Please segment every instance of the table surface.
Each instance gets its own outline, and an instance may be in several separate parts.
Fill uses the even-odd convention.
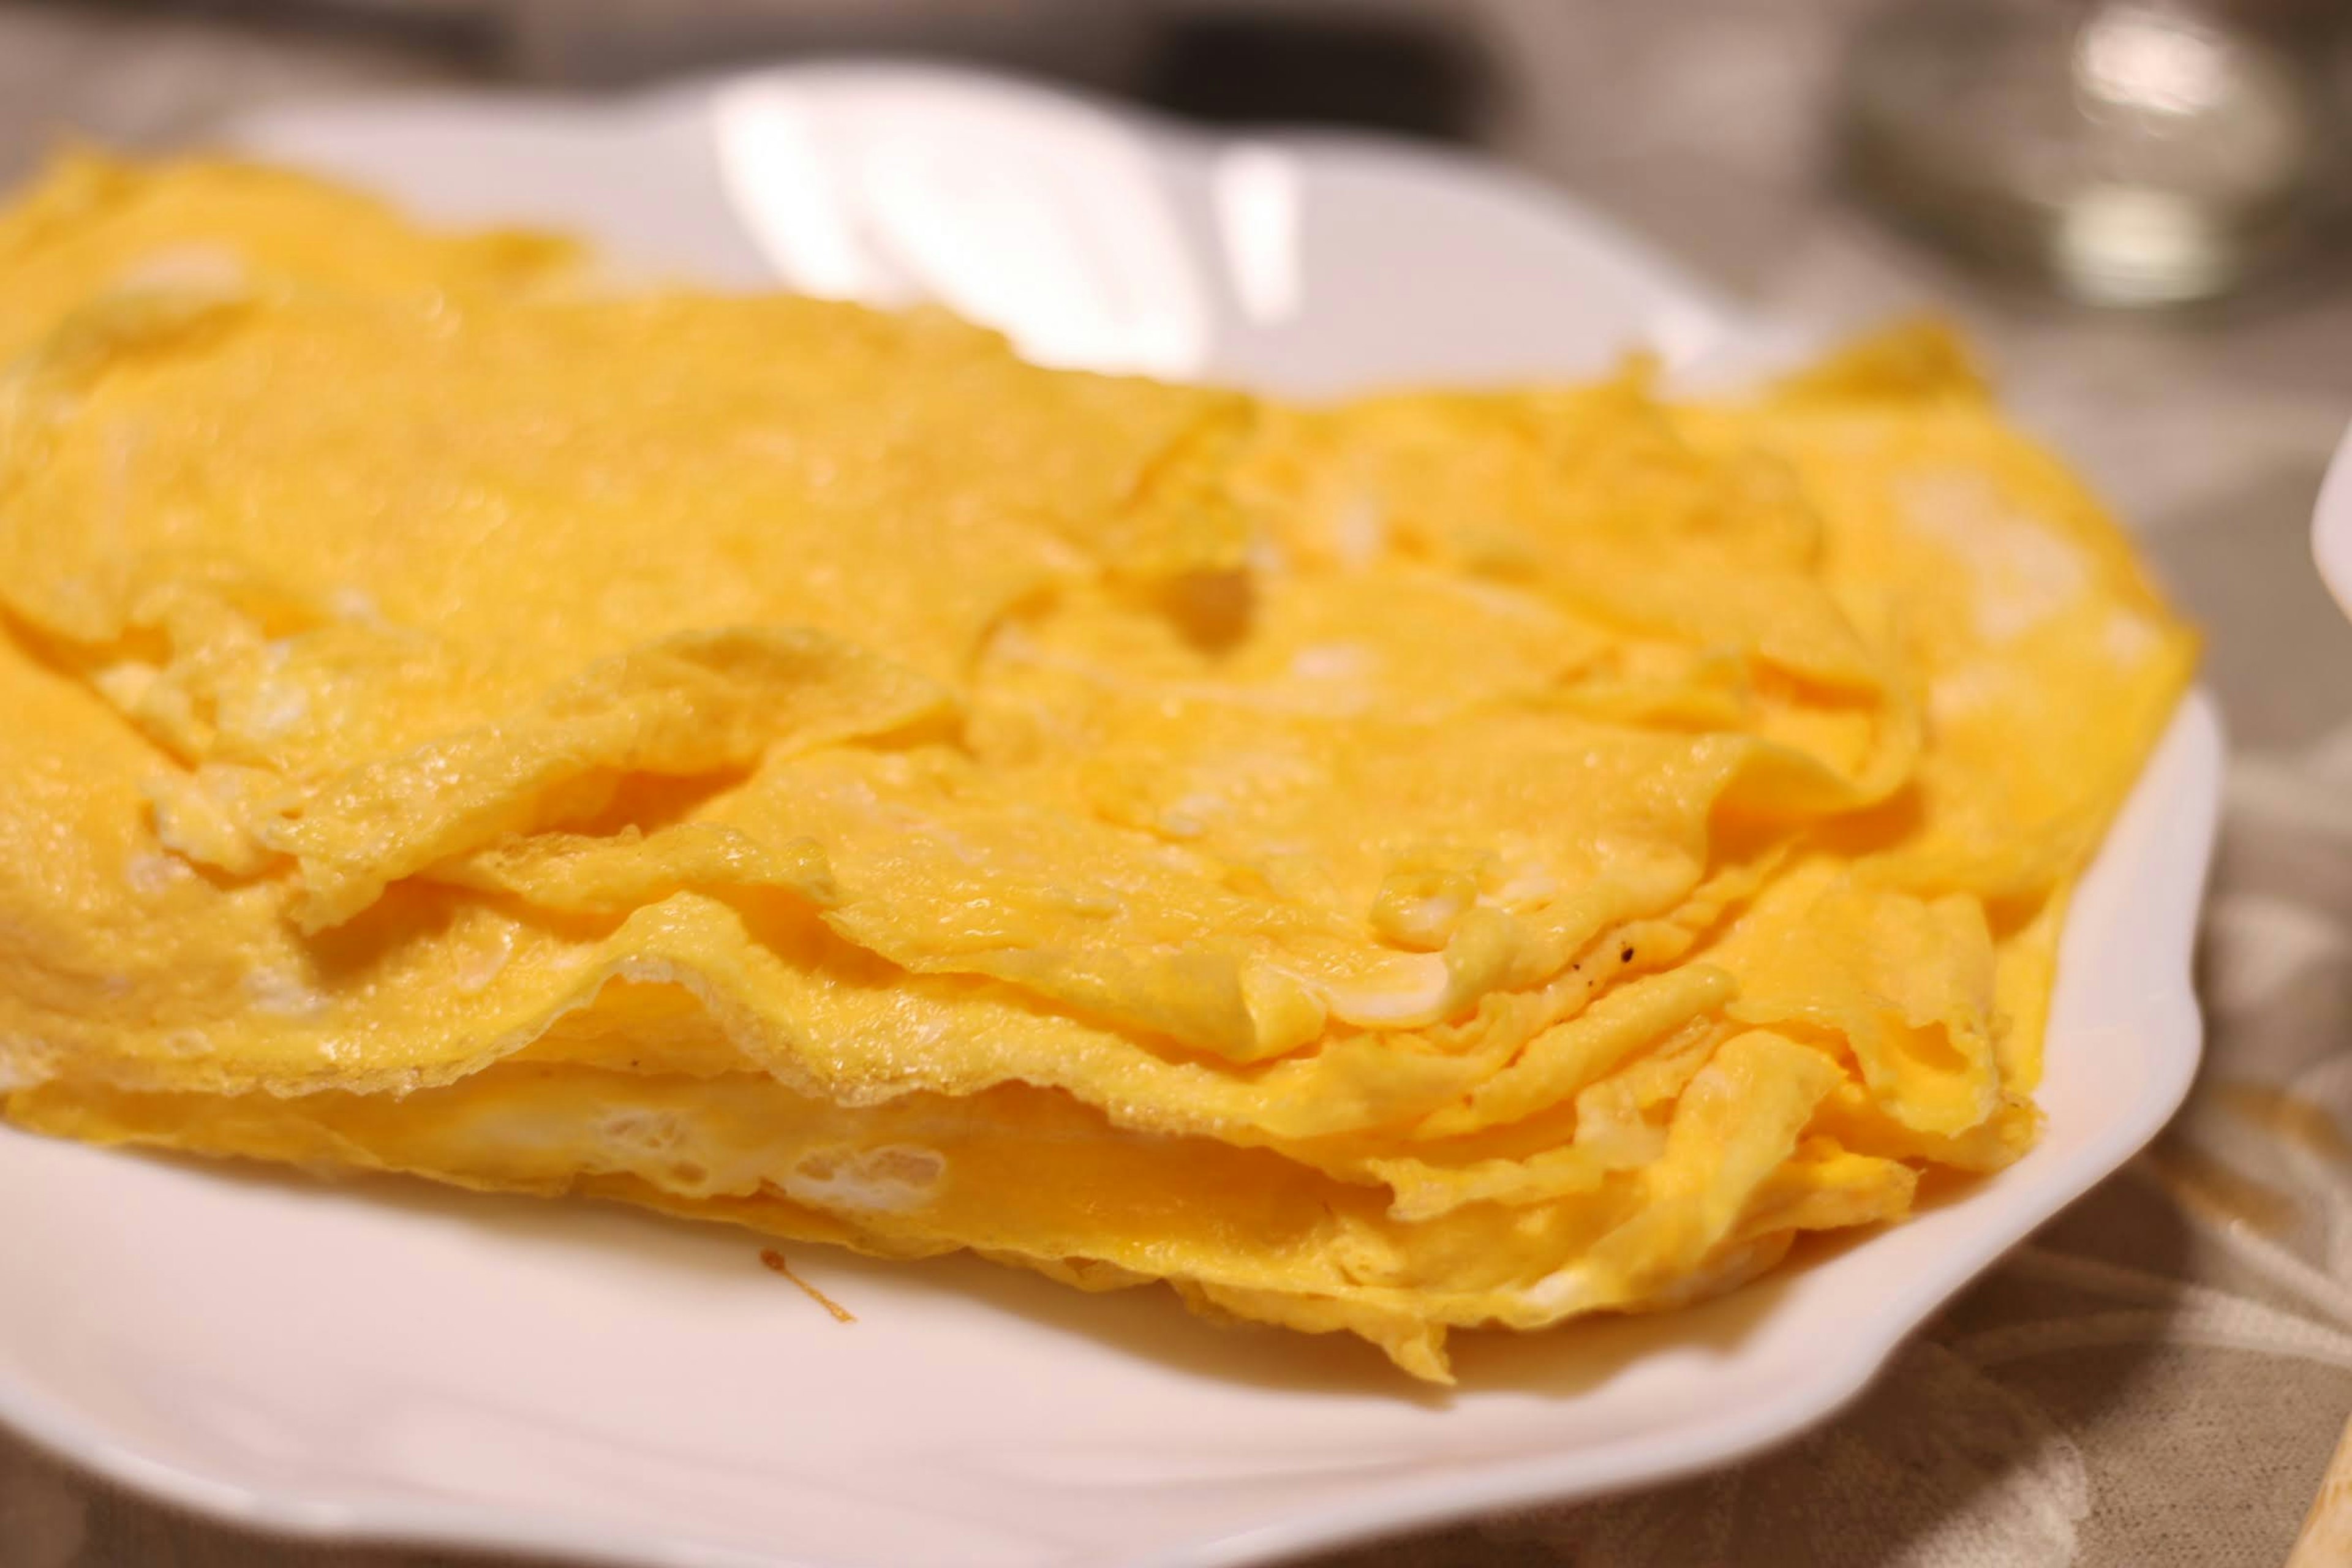
[[[2326,460],[2352,410],[2352,259],[2291,290],[2194,321],[2089,316],[1981,284],[1838,199],[1824,174],[1822,112],[1848,0],[1690,0],[1667,7],[1592,0],[1457,0],[1508,68],[1495,149],[1620,217],[1760,311],[1832,329],[1930,306],[1972,329],[2020,417],[2083,467],[2135,527],[2181,604],[2209,633],[2208,674],[2234,743],[2221,858],[2199,962],[2212,1043],[2199,1091],[2168,1137],[1956,1302],[1850,1413],[1784,1450],[1734,1471],[1608,1502],[1501,1517],[1321,1559],[1321,1568],[1696,1563],[2116,1568],[2273,1566],[2286,1556],[2352,1402],[2352,635],[2308,567],[2306,521]],[[450,79],[471,65],[359,31],[282,33],[141,6],[0,3],[0,180],[17,176],[61,129],[139,147],[197,139],[222,113],[263,100]],[[0,1436],[0,1567],[429,1568],[453,1556],[281,1545],[184,1518],[84,1479]]]

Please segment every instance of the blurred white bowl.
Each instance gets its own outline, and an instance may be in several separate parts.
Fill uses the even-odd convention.
[[[2321,489],[2315,508],[2313,530],[2314,556],[2323,580],[2340,605],[2352,615],[2352,429],[2338,447]]]

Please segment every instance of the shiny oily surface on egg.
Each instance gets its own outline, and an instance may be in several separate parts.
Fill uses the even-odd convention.
[[[2194,645],[2080,484],[2009,426],[1943,332],[1902,329],[1736,401],[1668,402],[1640,363],[1595,385],[1381,395],[1332,408],[1028,366],[993,335],[939,313],[613,284],[557,237],[422,233],[356,193],[229,162],[125,164],[86,153],[58,162],[0,224],[0,1088],[11,1121],[51,1134],[271,1161],[404,1172],[476,1188],[595,1195],[909,1259],[964,1247],[1093,1290],[1165,1281],[1203,1315],[1361,1335],[1415,1377],[1447,1379],[1446,1332],[1676,1306],[1769,1269],[1801,1234],[1899,1220],[1924,1179],[1997,1170],[2027,1150],[2064,901],[2189,677]]]

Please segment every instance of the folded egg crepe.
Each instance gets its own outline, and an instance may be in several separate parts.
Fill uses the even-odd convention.
[[[1597,385],[1384,395],[1331,408],[1030,366],[994,335],[937,312],[610,284],[558,239],[424,234],[354,193],[227,162],[131,166],[84,154],[58,163],[0,223],[0,1101],[26,1129],[228,1156],[404,1172],[475,1188],[595,1195],[909,1259],[965,1247],[1091,1289],[1165,1281],[1204,1314],[1363,1336],[1416,1377],[1444,1380],[1446,1331],[1677,1305],[1769,1268],[1801,1233],[1898,1220],[1930,1171],[1990,1172],[2026,1151],[2063,904],[2189,677],[2192,647],[2098,505],[2001,416],[1944,334],[1900,331],[1738,400],[1671,402],[1638,362]]]

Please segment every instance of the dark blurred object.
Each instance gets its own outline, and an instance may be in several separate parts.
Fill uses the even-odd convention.
[[[530,80],[571,86],[621,86],[813,55],[919,58],[969,62],[1140,98],[1179,114],[1221,124],[1337,123],[1440,139],[1473,139],[1486,127],[1496,77],[1472,28],[1475,8],[1458,0],[104,0],[114,6],[396,36],[446,54],[459,50]]]
[[[720,70],[807,54],[875,55],[963,60],[1107,88],[1122,87],[1131,77],[1153,17],[1155,7],[1118,0],[493,0],[511,28],[513,64],[526,78],[579,85],[622,85],[684,72]]]
[[[1315,16],[1236,9],[1171,19],[1145,61],[1140,92],[1147,100],[1174,113],[1222,124],[1338,123],[1442,139],[1473,140],[1484,127],[1495,85],[1488,60],[1465,30],[1421,16],[1334,10]]]
[[[2093,305],[2168,307],[2218,299],[2284,272],[2313,251],[2347,193],[2345,118],[2325,67],[2338,38],[2341,6],[2285,0],[2199,5],[2187,0],[1905,0],[1879,13],[1859,34],[1848,59],[1842,106],[1847,171],[1864,195],[1955,251]]]

